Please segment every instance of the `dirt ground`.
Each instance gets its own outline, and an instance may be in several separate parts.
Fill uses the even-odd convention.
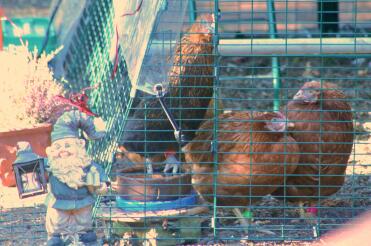
[[[350,220],[359,214],[371,208],[371,114],[370,110],[371,84],[369,80],[371,73],[371,60],[362,58],[324,58],[314,57],[308,58],[293,57],[281,59],[281,68],[282,84],[281,97],[288,100],[304,81],[321,78],[327,81],[331,81],[342,87],[350,98],[355,117],[356,137],[354,148],[348,164],[346,182],[340,191],[329,199],[321,202],[319,227],[318,231],[320,235]],[[235,57],[222,59],[220,70],[221,79],[220,83],[221,93],[225,109],[251,109],[266,110],[272,108],[273,100],[273,90],[270,69],[270,58],[254,58]],[[223,218],[219,221],[223,227],[229,229],[221,229],[218,234],[222,239],[214,244],[227,245],[310,245],[310,240],[316,240],[312,226],[298,219],[298,208],[268,197],[254,207],[255,220],[258,224],[270,226],[276,231],[280,230],[281,225],[285,225],[284,235],[288,238],[294,238],[294,240],[276,242],[260,241],[239,241],[245,234],[238,229],[239,225],[228,210],[218,211],[218,216]],[[46,232],[44,228],[45,208],[43,204],[44,196],[19,200],[16,188],[9,188],[0,186],[0,245],[45,245]],[[34,14],[41,16],[48,16],[50,0],[39,1],[35,0],[0,0],[0,5],[9,17],[16,16],[26,16]],[[212,245],[212,232],[209,220],[204,223],[203,233],[204,237],[200,243]],[[251,236],[257,240],[264,235],[254,232]],[[98,228],[101,237],[102,228]],[[309,241],[298,241],[304,239]]]
[[[317,236],[322,235],[357,216],[371,207],[371,162],[370,158],[371,152],[371,139],[370,135],[371,129],[369,106],[367,99],[370,88],[368,83],[358,82],[349,87],[349,94],[361,96],[353,105],[355,111],[356,138],[354,148],[348,164],[346,181],[342,189],[329,199],[321,202],[319,226],[317,230]],[[298,207],[284,203],[268,197],[253,208],[256,223],[278,232],[285,225],[283,232],[285,236],[297,241],[261,241],[266,235],[255,233],[249,234],[255,241],[240,241],[246,234],[239,229],[239,224],[230,211],[225,209],[217,211],[221,228],[217,235],[222,239],[214,244],[223,245],[310,245],[309,241],[316,240],[312,226],[298,219]],[[0,245],[43,245],[46,235],[43,225],[45,214],[45,207],[43,203],[44,196],[19,200],[16,188],[10,188],[0,187],[0,232]],[[239,90],[240,94],[233,93],[235,98],[242,98],[246,95],[258,98],[270,98],[269,100],[260,104],[253,100],[248,103],[242,99],[239,103],[231,100],[225,99],[223,104],[228,108],[243,108],[262,109],[271,108],[272,102],[270,93],[262,90],[255,94]],[[252,66],[249,60],[241,60],[234,58],[225,62],[228,66],[229,71],[221,76],[241,76],[243,70],[234,74],[231,70],[244,66]],[[213,234],[210,228],[210,219],[203,223],[203,231],[204,237],[200,243],[205,244],[212,242]],[[225,83],[226,87],[233,87],[223,91],[227,98],[235,86],[241,88],[248,88],[250,79],[246,79],[233,86]],[[269,87],[271,82],[267,79],[261,79],[260,83],[253,83],[262,88]],[[330,68],[327,76],[342,76],[335,69],[332,75]],[[300,68],[303,73],[307,73],[309,69],[304,66]],[[345,77],[338,81],[344,84],[349,80]],[[360,77],[357,75],[348,73],[348,77]],[[101,236],[103,228],[99,226],[98,230]],[[269,73],[269,68],[262,68]],[[285,77],[294,76],[288,73]]]

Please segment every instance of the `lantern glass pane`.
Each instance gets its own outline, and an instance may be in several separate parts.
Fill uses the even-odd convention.
[[[43,160],[39,159],[34,161],[25,163],[18,163],[14,165],[16,177],[17,184],[19,192],[20,198],[24,198],[44,193],[46,193],[46,181],[44,169]]]
[[[21,172],[22,187],[24,192],[26,193],[39,190],[41,189],[40,178],[40,171],[37,165],[35,165],[32,172]]]

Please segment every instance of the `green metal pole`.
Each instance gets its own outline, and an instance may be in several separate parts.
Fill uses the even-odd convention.
[[[301,56],[316,57],[319,55],[330,57],[341,55],[342,57],[347,56],[361,55],[369,57],[371,53],[371,37],[338,37],[334,38],[324,37],[318,37],[316,38],[273,38],[245,39],[239,39],[219,38],[218,49],[218,54],[221,56],[259,56],[261,55],[266,57],[273,53],[282,57],[292,56],[290,55]],[[152,44],[153,49],[159,52],[165,50],[166,52],[170,52],[171,43],[175,41],[162,41],[154,41]],[[266,75],[258,75],[261,76],[268,76]]]
[[[219,4],[219,0],[214,0],[215,29],[214,37],[213,41],[214,51],[214,79],[213,94],[214,106],[213,104],[214,110],[214,118],[213,123],[214,121],[213,132],[213,140],[211,146],[213,153],[214,168],[213,171],[213,217],[214,221],[213,232],[214,240],[218,240],[217,219],[217,192],[218,161],[218,121],[219,123],[218,114],[218,99],[220,98],[218,93],[219,89],[219,66],[218,45],[219,41],[218,30],[218,22]]]
[[[197,15],[196,14],[196,5],[195,0],[189,0],[189,19],[190,23],[194,23],[196,19]]]
[[[273,110],[275,111],[279,111],[280,105],[280,90],[281,86],[280,73],[280,66],[278,57],[272,57],[272,75],[273,79],[274,95],[274,101]],[[270,38],[273,39],[277,37],[277,28],[276,23],[275,12],[274,1],[272,0],[267,0],[267,7],[269,23],[269,30]]]
[[[94,218],[95,219],[102,199],[102,195],[98,195],[93,208],[92,213],[92,218]],[[127,119],[128,119],[131,108],[134,98],[132,97],[131,96],[128,102],[127,107],[124,114],[123,119]],[[109,174],[111,170],[113,162],[110,160],[105,168],[106,173]],[[123,132],[121,129],[120,134],[120,135],[119,135],[116,140],[116,146],[119,139],[120,139]],[[124,120],[124,124],[122,129],[124,129],[126,124],[129,121],[125,120]],[[114,115],[118,115],[120,114],[116,114]]]

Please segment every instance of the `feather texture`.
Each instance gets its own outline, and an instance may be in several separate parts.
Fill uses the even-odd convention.
[[[205,200],[212,202],[214,193],[214,183],[216,182],[216,189],[217,201],[219,205],[242,206],[248,205],[250,201],[254,201],[259,197],[272,193],[277,187],[277,185],[282,185],[287,175],[293,172],[299,159],[298,153],[299,149],[293,138],[287,136],[285,132],[271,132],[265,127],[266,122],[276,115],[275,113],[259,114],[252,115],[248,112],[233,112],[223,114],[219,116],[219,125],[217,137],[218,143],[218,148],[217,160],[214,160],[214,155],[211,151],[211,142],[213,139],[213,121],[207,121],[202,125],[193,142],[184,147],[187,164],[192,166],[192,182],[195,189]]]
[[[213,93],[214,70],[213,37],[213,31],[208,26],[212,27],[213,15],[201,15],[182,38],[176,47],[173,61],[173,65],[169,73],[169,85],[164,100],[168,106],[178,124],[182,129],[188,140],[192,139],[194,135],[194,131],[198,128],[203,120]],[[161,154],[177,145],[173,132],[173,128],[158,101],[155,97],[151,97],[140,102],[132,117],[128,120],[123,137],[119,143],[128,151],[133,152],[143,156],[145,153],[152,157]],[[202,24],[202,20],[208,21]]]
[[[344,93],[337,89],[336,85],[329,83],[322,83],[315,81],[304,83],[303,89],[317,89],[321,91],[320,100],[315,103],[303,103],[294,100],[288,103],[287,108],[289,120],[295,122],[295,127],[291,134],[298,143],[300,148],[300,163],[295,172],[295,176],[288,178],[287,182],[286,193],[290,201],[315,201],[321,197],[326,197],[332,195],[340,189],[344,182],[346,166],[352,149],[353,141],[353,119],[350,105],[346,101],[346,97]],[[279,189],[274,195],[282,196],[284,193],[284,189]]]

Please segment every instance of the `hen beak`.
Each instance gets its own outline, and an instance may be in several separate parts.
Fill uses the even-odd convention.
[[[213,23],[208,23],[206,26],[206,33],[214,33],[215,31],[215,22],[211,22]]]
[[[300,100],[305,99],[305,96],[303,90],[299,90],[294,96],[293,99],[296,100]]]

